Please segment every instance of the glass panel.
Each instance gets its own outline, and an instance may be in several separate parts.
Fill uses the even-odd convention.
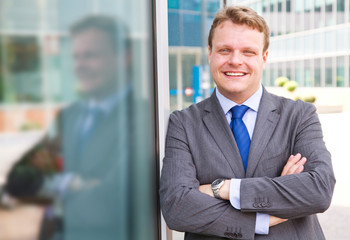
[[[335,21],[333,11],[333,0],[325,0],[325,14],[326,26],[330,26],[335,25]]]
[[[319,28],[324,26],[324,18],[322,16],[322,7],[324,6],[323,4],[323,0],[315,0],[314,11],[314,16],[315,28]]]
[[[201,46],[202,42],[201,31],[201,16],[198,14],[183,14],[183,22],[181,27],[183,30],[183,46]]]
[[[285,76],[284,73],[284,63],[280,62],[282,63],[278,63],[277,65],[278,69],[277,67],[278,76],[277,77]]]
[[[275,4],[277,0],[270,0],[270,12],[274,12],[275,6]]]
[[[262,3],[262,12],[264,12],[264,13],[268,11],[269,10],[267,6],[268,6],[268,0],[263,0]]]
[[[269,83],[270,79],[269,80],[268,75],[270,71],[270,66],[272,65],[268,64],[265,66],[265,70],[263,71],[262,80],[262,84],[265,86],[270,86],[270,81]]]
[[[201,9],[201,1],[195,0],[180,0],[180,3],[181,9],[195,11],[200,11]]]
[[[172,23],[172,27],[168,29],[168,33],[169,45],[172,46],[181,46],[183,42],[182,37],[183,27],[180,23],[180,16],[179,12],[174,10],[175,11],[169,11],[168,14],[168,22],[170,22]]]
[[[34,239],[57,240],[83,239],[87,240],[134,239],[156,239],[156,179],[154,90],[152,20],[152,10],[148,1],[84,0],[49,0],[45,1],[29,0],[1,0],[0,43],[0,146],[1,158],[0,191],[9,201],[0,203],[1,239]],[[15,200],[20,200],[21,204],[15,204]]]
[[[301,0],[296,0],[294,1],[295,5],[295,22],[294,27],[296,32],[301,31],[304,29],[304,22],[302,21],[303,7],[303,1]]]
[[[307,87],[311,87],[313,82],[312,76],[311,61],[313,60],[305,60],[304,63],[304,86]]]
[[[313,37],[310,33],[309,35],[305,35],[304,38],[304,50],[305,48],[304,53],[307,54],[311,54],[313,51]]]
[[[203,48],[207,43],[207,39],[203,37],[203,31],[208,34],[214,16],[220,6],[220,0],[206,0],[206,9],[202,7],[203,1],[193,0],[187,1],[181,0],[180,9],[169,9],[168,15],[169,41],[169,52],[172,54],[179,53],[180,59],[176,60],[174,56],[170,55],[169,61],[170,77],[170,100],[171,110],[181,109],[186,107],[195,102],[195,96],[198,101],[204,97],[205,93],[209,92],[209,88],[213,87],[211,80],[207,81],[205,76],[209,76],[202,70],[206,68],[207,58],[202,59],[201,56],[207,56],[207,47]],[[195,77],[193,73],[194,67],[198,67],[198,73]],[[193,89],[194,85],[193,79],[196,79],[196,84],[199,88]],[[203,8],[208,12],[202,12]],[[202,16],[206,16],[205,20]],[[179,17],[174,17],[175,14]],[[204,40],[205,44],[202,43]]]
[[[304,24],[304,29],[307,30],[308,30],[312,28],[311,23],[312,22],[311,19],[312,15],[311,14],[311,10],[312,4],[311,6],[311,1],[304,1],[304,22],[301,24]]]
[[[314,66],[315,66],[314,70],[315,82],[315,87],[320,87],[321,85],[321,63],[320,59],[315,59],[314,62]]]
[[[287,13],[291,12],[291,0],[286,0],[286,11]]]
[[[278,0],[277,9],[278,7],[278,12],[282,12],[283,6],[283,0]]]
[[[345,83],[345,60],[343,56],[341,57],[337,57],[337,61],[336,82],[337,87],[344,87]]]
[[[346,44],[346,40],[345,36],[347,35],[348,28],[341,28],[336,30],[336,50],[340,52],[343,51],[347,50],[349,49],[349,45]]]
[[[345,22],[345,0],[337,0],[337,24],[340,24]]]
[[[168,8],[171,9],[179,9],[179,7],[180,5],[178,0],[168,0]]]
[[[270,82],[271,86],[273,86],[275,81],[276,80],[278,76],[277,77],[277,72],[276,68],[277,64],[273,63],[271,64],[270,65]]]
[[[171,105],[170,108],[172,109],[176,109],[177,107],[177,55],[172,53],[170,53],[169,56],[169,81],[170,97],[170,101]]]
[[[325,86],[327,87],[331,87],[333,86],[332,82],[333,84],[332,65],[333,67],[332,62],[332,58],[326,58],[325,61]]]
[[[323,41],[324,35],[323,33],[315,33],[313,34],[314,40],[313,38],[314,53],[316,53],[316,54],[321,52],[324,51],[323,45]]]
[[[299,86],[302,86],[303,80],[303,73],[302,68],[303,62],[301,61],[297,61],[295,64],[295,81],[298,82]]]
[[[325,51],[328,52],[332,52],[336,50],[336,46],[335,41],[336,32],[333,30],[334,31],[329,31],[324,33],[325,35]]]
[[[184,54],[182,57],[182,81],[183,89],[189,88],[193,88],[193,80],[192,76],[193,66],[196,65],[196,56],[193,54]],[[193,97],[192,95],[188,96],[187,95],[183,95],[183,107],[185,108],[189,106],[193,103]]]
[[[304,54],[304,46],[303,48],[304,44],[304,37],[302,36],[296,36],[295,39],[295,53],[298,57],[299,56]]]

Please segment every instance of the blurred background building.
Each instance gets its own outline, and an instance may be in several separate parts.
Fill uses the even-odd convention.
[[[276,79],[283,76],[298,83],[298,92],[302,95],[311,94],[315,95],[320,105],[342,106],[346,109],[350,109],[350,105],[339,102],[335,96],[342,96],[343,102],[349,102],[350,70],[350,2],[345,0],[235,0],[221,1],[217,0],[203,1],[192,0],[188,1],[169,1],[169,51],[170,73],[171,105],[172,109],[183,108],[195,100],[192,96],[186,96],[184,89],[193,87],[192,81],[194,77],[192,66],[197,65],[206,65],[206,58],[202,59],[207,53],[207,39],[199,36],[207,35],[212,21],[213,15],[224,2],[228,5],[243,5],[251,7],[266,19],[271,31],[271,38],[268,61],[262,80],[265,87],[273,87]],[[283,94],[282,89],[271,89],[274,93]],[[215,87],[211,80],[211,88]],[[208,8],[203,12],[203,6]]]

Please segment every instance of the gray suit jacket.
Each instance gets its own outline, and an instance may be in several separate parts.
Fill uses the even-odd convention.
[[[293,101],[270,94],[264,89],[262,98],[251,143],[247,169],[246,173],[234,138],[221,107],[214,92],[211,97],[182,111],[177,111],[171,114],[167,134],[165,155],[160,184],[160,198],[163,215],[169,227],[176,230],[186,232],[186,239],[220,239],[224,238],[239,239],[316,240],[325,239],[315,213],[324,212],[330,205],[335,182],[331,161],[331,157],[324,144],[320,123],[313,105],[300,101]],[[198,191],[199,185],[212,183],[216,178],[241,178],[241,210],[237,210],[230,205],[229,201],[219,200]],[[268,235],[255,235],[255,229],[256,211],[290,220],[271,228]],[[300,153],[308,159],[303,173],[280,177],[282,170],[290,155]]]

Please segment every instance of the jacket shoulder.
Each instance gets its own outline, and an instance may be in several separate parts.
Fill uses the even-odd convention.
[[[300,113],[311,112],[315,112],[316,110],[315,106],[313,104],[299,100],[294,100],[280,96],[278,96],[274,94],[268,93],[271,100],[275,105],[277,110],[279,113],[288,112],[296,112]]]
[[[204,110],[205,112],[205,107],[210,104],[211,104],[211,98],[208,98],[198,103],[193,104],[187,108],[186,108],[182,110],[176,110],[170,114],[170,119],[177,119],[181,121],[192,121],[198,119],[202,117]]]

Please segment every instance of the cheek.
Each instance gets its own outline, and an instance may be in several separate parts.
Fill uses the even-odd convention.
[[[218,70],[227,62],[227,58],[225,56],[221,56],[217,55],[215,56],[213,56],[210,61],[210,66],[213,66],[211,67],[216,69],[214,70]]]

